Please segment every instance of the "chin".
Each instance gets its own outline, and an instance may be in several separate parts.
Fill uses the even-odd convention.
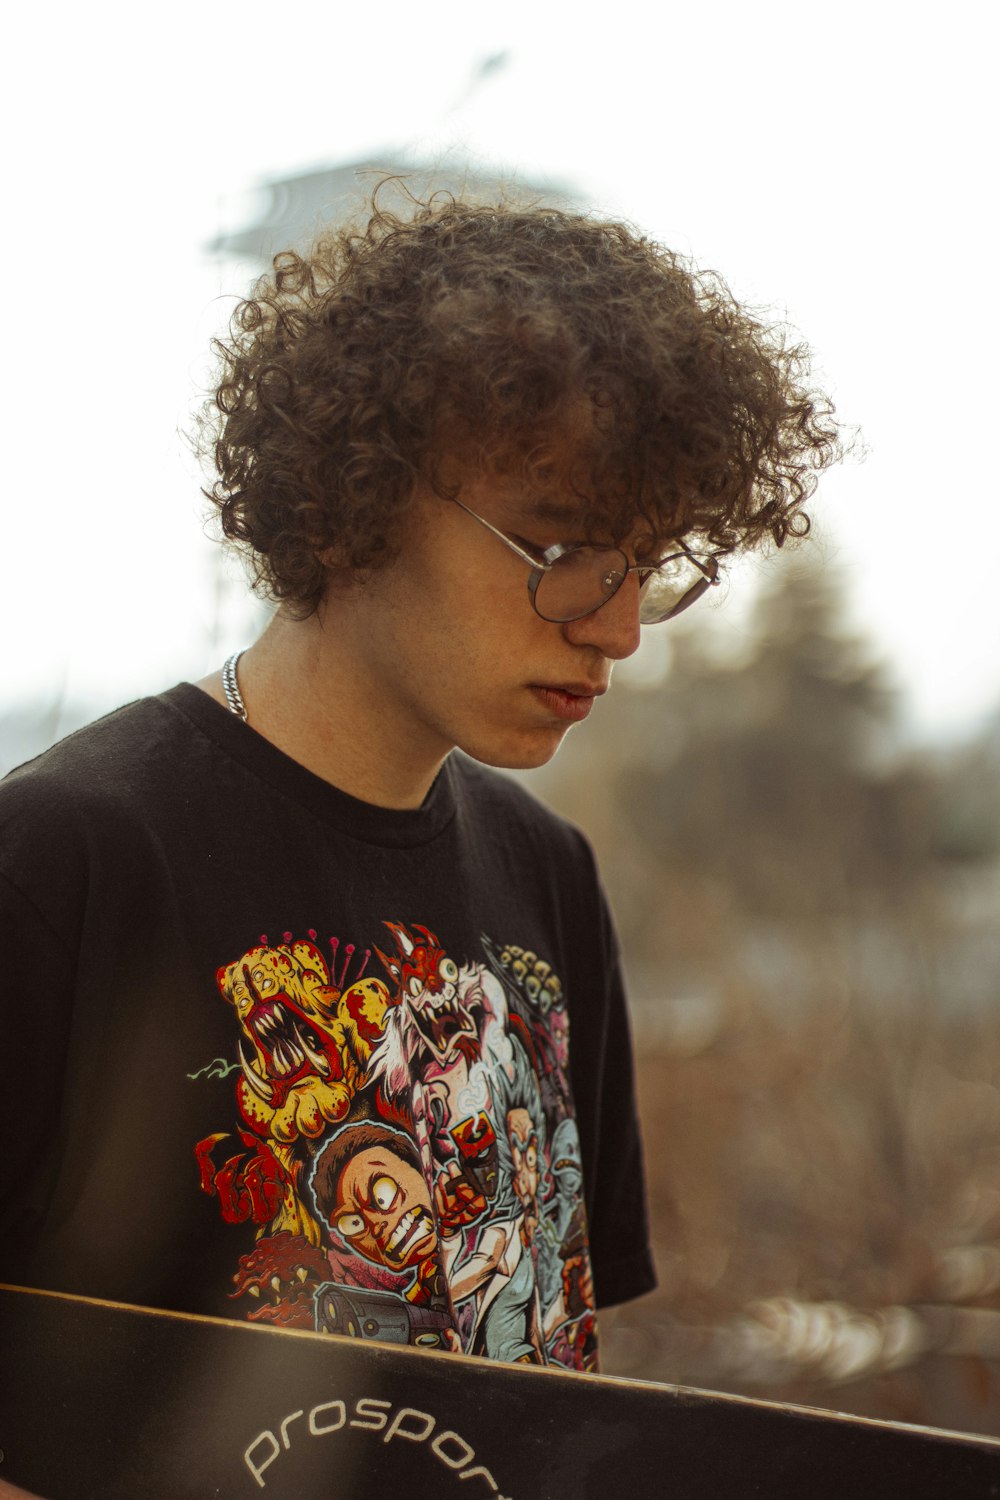
[[[528,735],[500,743],[487,743],[479,739],[459,746],[467,755],[485,765],[502,770],[529,770],[538,768],[546,764],[556,755],[568,729],[564,728]]]

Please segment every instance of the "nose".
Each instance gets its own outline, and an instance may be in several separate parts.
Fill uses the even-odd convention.
[[[618,591],[604,604],[590,614],[577,620],[565,623],[562,627],[566,638],[571,644],[597,647],[603,656],[610,660],[622,660],[632,655],[639,646],[641,629],[639,617],[640,595],[638,578],[634,572],[629,572]]]

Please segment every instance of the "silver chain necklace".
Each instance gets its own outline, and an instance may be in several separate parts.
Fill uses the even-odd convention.
[[[241,648],[232,654],[225,662],[222,671],[222,683],[223,689],[229,709],[243,722],[248,722],[248,714],[244,700],[240,691],[237,676],[237,665],[246,648]]]

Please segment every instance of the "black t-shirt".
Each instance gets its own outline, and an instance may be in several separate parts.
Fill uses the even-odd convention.
[[[635,1297],[653,1286],[627,1018],[612,928],[586,840],[507,778],[452,754],[419,811],[394,811],[359,802],[311,774],[194,687],[186,684],[108,715],[0,783],[0,936],[7,962],[1,1004],[7,1132],[0,1186],[0,1280],[179,1310],[463,1349],[493,1357],[592,1366],[594,1307]]]

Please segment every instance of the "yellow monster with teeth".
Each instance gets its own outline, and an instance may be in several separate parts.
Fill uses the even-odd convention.
[[[338,984],[310,932],[310,939],[269,944],[267,938],[216,973],[219,992],[233,1007],[240,1025],[239,1049],[242,1072],[237,1085],[237,1100],[246,1133],[261,1142],[250,1177],[248,1163],[232,1172],[225,1186],[231,1200],[226,1218],[254,1218],[260,1235],[290,1231],[317,1245],[320,1230],[297,1193],[298,1161],[294,1148],[301,1139],[315,1140],[330,1126],[344,1120],[363,1079],[373,1045],[379,1041],[389,996],[382,981],[362,978],[342,989],[354,948],[347,948]],[[199,1153],[204,1169],[219,1135],[200,1143]],[[223,1185],[216,1179],[213,1187],[222,1197]]]

